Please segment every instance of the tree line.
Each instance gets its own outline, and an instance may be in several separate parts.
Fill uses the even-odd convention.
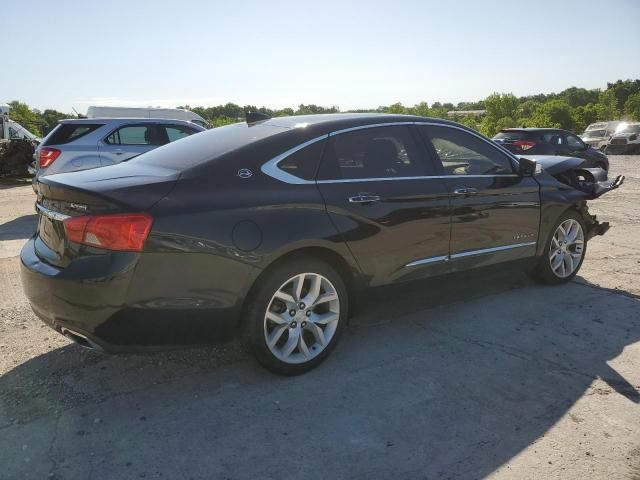
[[[580,134],[591,122],[624,119],[640,121],[640,79],[628,79],[606,84],[606,89],[588,89],[572,87],[559,93],[541,94],[517,97],[511,93],[493,93],[483,100],[475,102],[461,102],[457,104],[436,102],[429,105],[426,101],[410,106],[404,106],[401,102],[373,109],[349,110],[345,112],[364,112],[407,114],[430,117],[454,119],[488,136],[494,136],[500,129],[512,127],[546,127],[563,128]],[[237,122],[243,118],[246,112],[260,112],[274,117],[311,114],[338,113],[342,111],[338,106],[325,107],[312,104],[306,105],[302,104],[295,108],[273,109],[251,105],[242,106],[232,103],[209,107],[183,105],[178,107],[190,110],[200,115],[215,127]],[[41,111],[29,108],[24,102],[12,101],[11,118],[32,132],[43,136],[53,129],[59,120],[66,118],[78,118],[75,114],[62,113],[52,109]],[[470,110],[484,110],[483,114],[456,113]]]

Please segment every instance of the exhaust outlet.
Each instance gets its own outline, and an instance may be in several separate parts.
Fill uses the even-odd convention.
[[[91,340],[86,336],[75,331],[69,329],[65,327],[60,327],[60,333],[80,346],[84,348],[95,350],[103,350],[101,347]]]

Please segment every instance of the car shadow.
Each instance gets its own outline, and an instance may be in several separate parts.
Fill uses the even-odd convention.
[[[532,444],[554,426],[583,395],[622,395],[628,403],[640,403],[639,392],[613,364],[624,348],[640,340],[639,299],[590,285],[585,279],[558,287],[540,287],[518,272],[486,270],[375,290],[362,297],[360,308],[332,356],[320,368],[296,378],[277,377],[259,368],[235,342],[217,347],[141,355],[109,356],[68,345],[27,361],[0,377],[0,462],[17,478],[26,472],[70,478],[124,478],[159,475],[169,478],[484,478]],[[29,444],[31,462],[25,465],[23,446]]]
[[[11,188],[29,185],[32,181],[31,177],[20,177],[16,178],[0,178],[0,190],[10,189]]]
[[[37,214],[29,214],[14,219],[0,225],[0,241],[24,239],[26,240],[32,236],[36,229],[37,225]]]

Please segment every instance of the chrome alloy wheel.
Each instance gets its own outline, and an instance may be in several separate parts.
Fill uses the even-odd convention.
[[[549,259],[552,271],[557,276],[561,278],[566,278],[576,271],[584,254],[584,235],[582,227],[579,222],[574,219],[569,218],[560,224],[557,228],[553,236],[550,247],[549,255]]]
[[[305,363],[320,354],[330,343],[336,331],[340,315],[340,301],[334,285],[324,276],[314,273],[301,273],[287,280],[273,295],[268,305],[264,319],[264,334],[266,343],[272,354],[282,362],[293,364]]]

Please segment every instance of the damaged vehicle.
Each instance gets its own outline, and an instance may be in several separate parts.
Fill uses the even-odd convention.
[[[541,283],[558,284],[571,280],[581,268],[589,238],[606,233],[609,226],[588,213],[587,201],[621,185],[623,177],[608,181],[602,169],[582,168],[581,159],[563,157],[521,158],[467,127],[445,120],[400,115],[346,114],[271,118],[251,113],[246,122],[213,129],[145,153],[127,162],[98,169],[40,177],[36,182],[39,228],[21,251],[23,288],[35,313],[49,326],[86,347],[115,352],[209,342],[240,334],[262,366],[281,374],[299,374],[316,366],[331,353],[345,328],[358,290],[519,260]]]
[[[635,154],[640,153],[640,122],[636,123],[629,123],[619,130],[612,136],[609,144],[606,149],[607,153],[614,154]]]

